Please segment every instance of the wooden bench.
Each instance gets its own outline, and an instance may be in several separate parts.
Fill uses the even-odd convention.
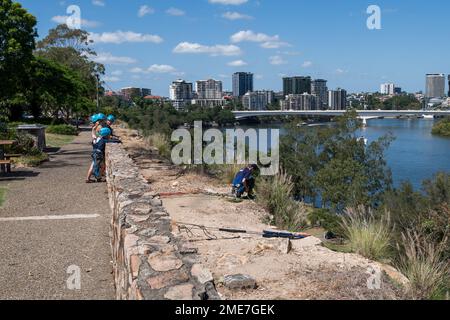
[[[0,160],[0,165],[2,174],[3,173],[10,173],[11,171],[11,160]]]

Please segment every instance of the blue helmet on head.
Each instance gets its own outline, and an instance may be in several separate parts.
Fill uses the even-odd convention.
[[[113,115],[109,115],[107,118],[107,120],[113,123],[116,121],[116,117]]]
[[[98,120],[96,121],[102,121],[106,120],[106,116],[102,113],[100,113],[96,116],[98,116]]]
[[[99,135],[102,137],[106,137],[111,135],[112,133],[112,131],[108,128],[103,128],[99,131]]]
[[[98,121],[98,114],[94,114],[96,115],[92,115],[90,118],[90,120],[93,124],[94,123]]]

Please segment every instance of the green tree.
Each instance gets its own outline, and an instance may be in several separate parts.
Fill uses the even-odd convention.
[[[1,113],[11,115],[12,110],[8,110],[11,106],[7,100],[12,99],[23,89],[25,79],[31,62],[33,58],[32,52],[35,47],[35,38],[37,34],[35,27],[36,23],[35,17],[27,12],[20,4],[9,0],[0,0],[0,97],[0,106],[3,110]],[[20,110],[17,112],[12,112],[13,115],[21,114]]]

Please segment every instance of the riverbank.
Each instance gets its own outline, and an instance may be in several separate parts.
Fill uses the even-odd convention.
[[[190,224],[212,227],[226,227],[257,231],[275,228],[262,222],[268,214],[265,210],[256,203],[251,201],[236,202],[225,196],[230,191],[228,186],[209,176],[191,172],[183,168],[174,166],[158,156],[157,151],[146,143],[137,133],[129,130],[117,129],[116,134],[120,135],[126,149],[149,183],[152,192],[159,194],[172,220],[174,234],[190,242],[200,254],[197,263],[211,272],[218,291],[223,299],[365,299],[402,299],[404,294],[395,281],[405,282],[404,277],[392,268],[364,258],[358,255],[334,252],[322,246],[322,240],[318,237],[313,237],[288,243],[286,240],[266,240],[256,236],[242,236],[224,233],[206,229],[192,228]],[[256,281],[257,289],[232,290],[224,283],[225,275],[247,274]],[[379,274],[383,283],[380,290],[370,290],[367,284],[369,270],[381,269],[395,278],[394,281],[384,273]]]

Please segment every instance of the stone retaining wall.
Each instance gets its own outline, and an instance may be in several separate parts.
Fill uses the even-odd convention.
[[[195,263],[196,259],[196,250],[173,235],[171,231],[171,220],[157,195],[151,192],[150,186],[144,179],[136,166],[121,145],[115,144],[108,144],[106,150],[107,174],[107,181],[110,203],[112,211],[111,240],[114,278],[116,289],[116,298],[122,300],[160,300],[164,299],[177,300],[214,300],[219,298],[215,288],[211,273]]]

